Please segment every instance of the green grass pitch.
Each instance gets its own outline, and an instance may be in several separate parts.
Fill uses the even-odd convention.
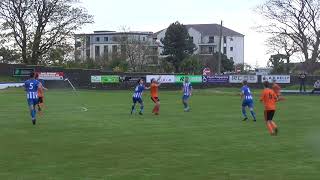
[[[78,98],[70,91],[64,91],[52,90],[47,92],[45,101],[47,107],[43,116],[38,118],[37,126],[32,126],[27,107],[23,90],[0,90],[0,180],[71,180],[75,179],[92,180],[120,180],[124,179],[133,180],[285,180],[318,180],[320,176],[320,111],[319,96],[287,96],[287,101],[279,103],[275,119],[280,128],[279,136],[273,137],[269,135],[263,120],[262,105],[257,101],[260,91],[255,91],[256,108],[258,122],[241,122],[240,97],[235,95],[236,90],[227,90],[222,93],[214,90],[196,90],[191,100],[192,111],[188,113],[183,112],[180,92],[160,91],[161,107],[161,116],[150,115],[153,105],[146,91],[144,96],[145,106],[145,116],[129,115],[132,91],[80,91]],[[80,108],[84,104],[89,110],[83,113]]]

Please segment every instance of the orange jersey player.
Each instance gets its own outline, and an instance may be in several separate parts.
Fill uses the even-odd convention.
[[[44,87],[42,83],[39,79],[39,74],[36,74],[35,79],[37,79],[39,81],[38,96],[38,111],[41,113],[44,106],[44,90],[48,90],[48,89]]]
[[[152,79],[151,82],[150,88],[151,96],[151,100],[155,103],[155,107],[153,109],[152,113],[156,114],[154,115],[159,115],[160,105],[160,98],[159,100],[158,90],[161,83],[159,82],[161,78],[161,76],[157,79],[159,80]]]
[[[278,100],[278,97],[274,91],[275,90],[270,89],[269,87],[270,85],[268,81],[267,81],[263,83],[264,85],[264,89],[261,95],[260,100],[264,105],[264,114],[267,127],[271,135],[277,135],[278,131],[278,127],[277,126],[273,120],[276,110],[276,104]]]
[[[284,99],[281,95],[281,87],[277,84],[275,79],[271,82],[273,82],[272,85],[272,89],[275,93],[277,96],[279,100],[284,100]]]

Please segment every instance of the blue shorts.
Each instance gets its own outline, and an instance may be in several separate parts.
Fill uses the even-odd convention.
[[[37,99],[27,99],[27,101],[29,106],[33,106],[37,105],[39,100]]]
[[[185,100],[187,100],[191,97],[188,95],[183,95],[182,99]]]
[[[254,106],[253,100],[243,100],[242,105],[244,107],[246,107],[253,108]]]
[[[143,102],[142,98],[137,98],[133,97],[133,103],[136,104],[137,102],[141,104],[143,103]]]

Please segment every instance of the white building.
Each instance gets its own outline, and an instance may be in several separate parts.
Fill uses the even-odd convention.
[[[121,46],[122,42],[129,40],[127,39],[141,42],[145,42],[147,44],[152,44],[153,39],[152,38],[153,32],[125,32],[105,31],[95,31],[91,34],[75,34],[75,55],[76,59],[83,60],[90,58],[94,60],[100,57],[111,55],[115,53],[120,53],[124,50]]]
[[[188,25],[185,25],[188,30],[189,34],[193,39],[193,43],[196,45],[196,49],[195,54],[204,55],[212,55],[212,53],[219,51],[220,28],[221,26],[217,24],[192,24]],[[244,64],[244,35],[241,34],[233,30],[223,27],[222,30],[222,35],[223,33],[221,52],[226,55],[229,59],[233,60],[235,64]],[[154,34],[158,40],[164,39],[167,28]],[[159,51],[160,53],[164,50],[160,49]]]

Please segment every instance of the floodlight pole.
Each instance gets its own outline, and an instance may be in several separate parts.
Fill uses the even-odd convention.
[[[222,35],[223,25],[223,21],[221,20],[220,30],[219,39],[219,47],[218,62],[218,74],[222,73],[221,72],[221,68],[222,50],[221,51],[222,47],[222,37],[223,33]]]

